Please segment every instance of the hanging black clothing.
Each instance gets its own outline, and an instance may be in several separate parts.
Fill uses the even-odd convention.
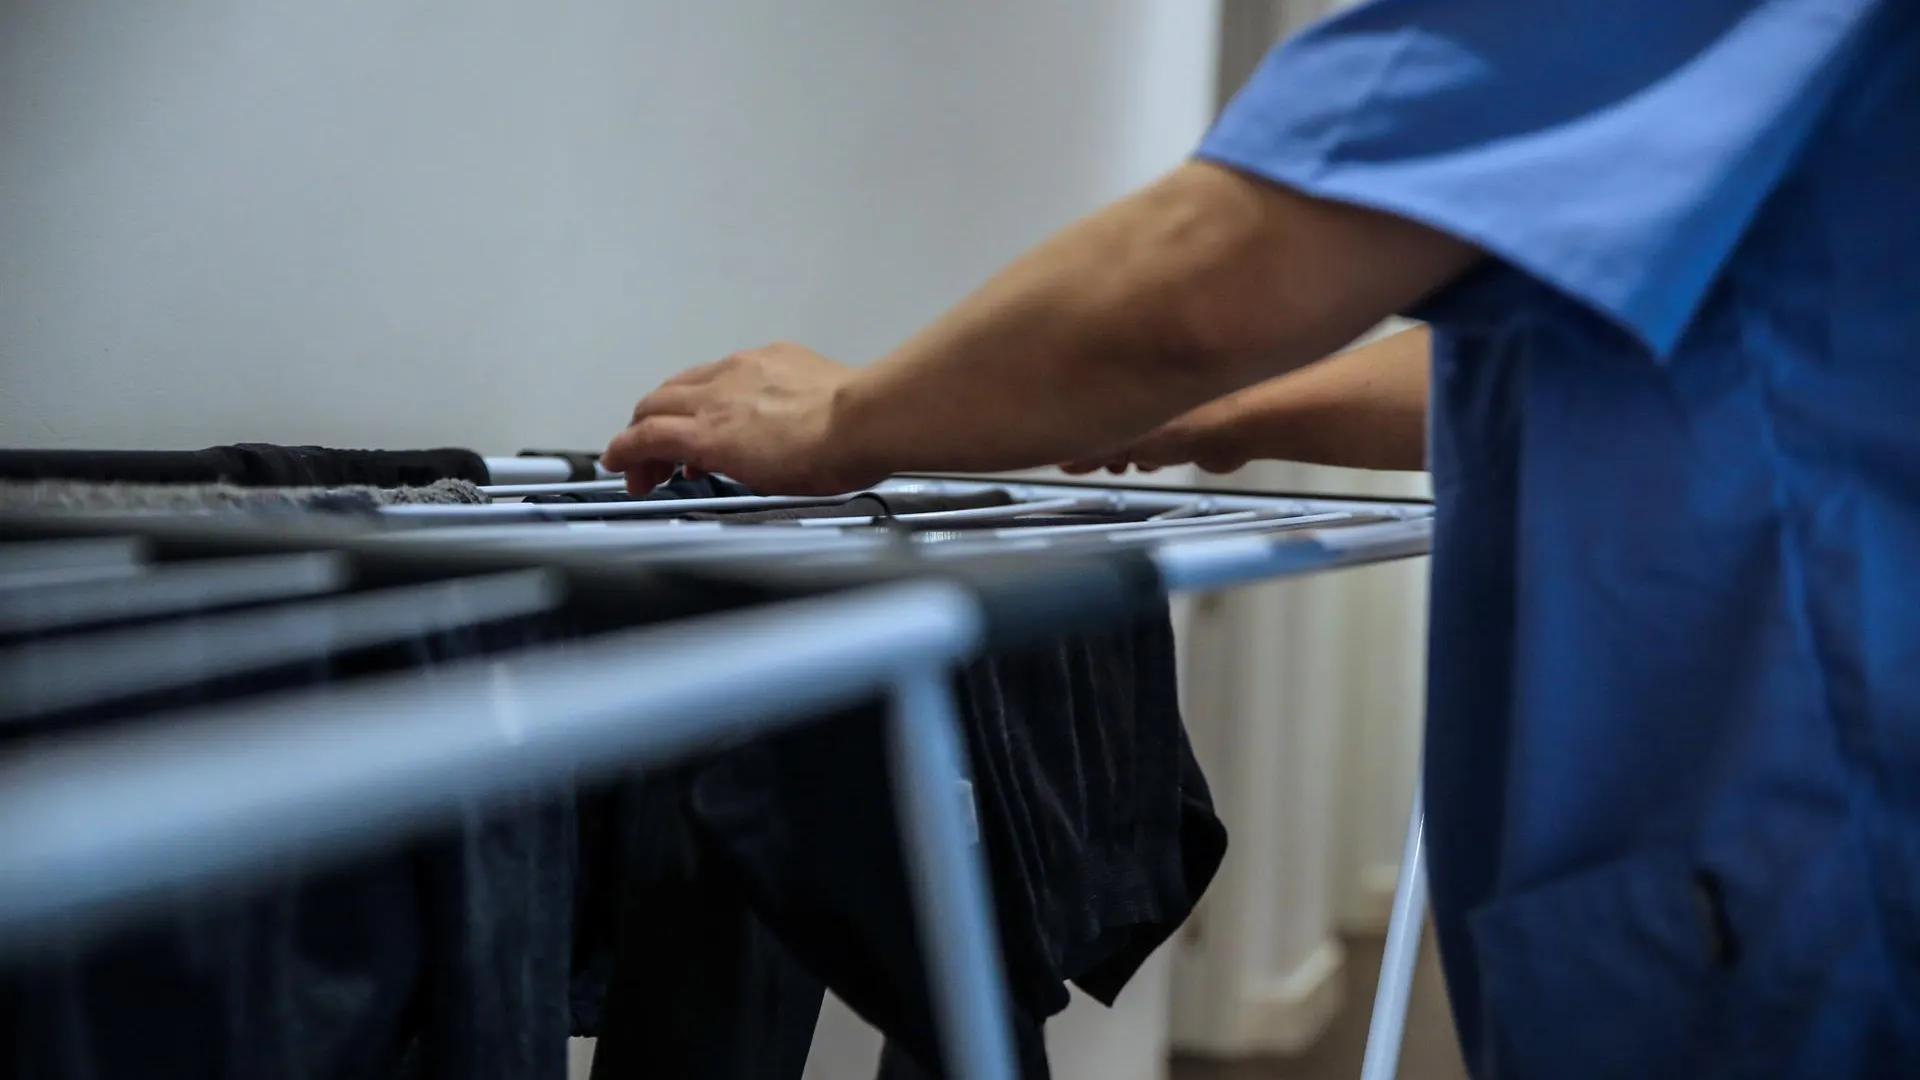
[[[876,1026],[904,1056],[938,1077],[938,1049],[889,787],[884,713],[878,706],[755,741],[689,769],[685,792],[670,795],[694,824],[682,867],[708,915],[697,927],[669,914],[679,908],[648,893],[659,884],[630,877],[616,969],[600,1020],[595,1080],[634,1080],[651,1075],[766,1080],[798,1077],[806,1056],[771,1038],[764,1054],[731,1035],[738,1024],[780,1028],[775,1016],[815,1015],[819,1004],[787,965],[796,963]],[[1040,1025],[1066,1005],[1069,979],[1107,1003],[1192,910],[1224,855],[1225,835],[1180,723],[1171,625],[1163,614],[1116,633],[1080,638],[971,664],[957,679],[976,801],[1012,996],[1024,1077],[1047,1076]],[[663,1009],[659,996],[685,980],[699,981],[701,1000],[733,1003],[705,1014]],[[778,948],[756,938],[753,923],[765,923]]]
[[[175,916],[81,955],[8,975],[0,993],[0,1064],[25,1080],[116,1080],[159,1076],[558,1080],[568,1029],[602,1035],[596,1077],[773,1080],[800,1075],[825,987],[880,1027],[901,1056],[937,1074],[938,1051],[889,789],[883,713],[877,706],[583,792],[538,791],[470,813],[460,827],[239,896],[184,898]],[[1171,630],[1164,613],[1137,624],[978,661],[956,675],[961,718],[1026,1077],[1046,1076],[1041,1024],[1066,1004],[1069,979],[1108,1001],[1188,913],[1218,865],[1226,841],[1180,724]],[[624,603],[454,634],[181,691],[181,699],[125,702],[87,722],[162,722],[169,708],[491,653],[593,630],[754,604],[779,590],[677,583],[658,605]],[[723,481],[681,479],[654,497],[735,494]]]
[[[21,1080],[559,1080],[566,1076],[567,994],[575,841],[572,802],[566,790],[528,790],[462,811],[460,824],[433,835],[235,890],[184,896],[161,916],[97,941],[0,968],[0,1075]],[[545,619],[525,619],[305,661],[0,729],[0,756],[46,732],[165,722],[165,712],[523,647],[552,636]]]

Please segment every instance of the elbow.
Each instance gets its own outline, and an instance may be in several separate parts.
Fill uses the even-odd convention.
[[[1162,287],[1165,351],[1190,363],[1232,370],[1248,383],[1302,365],[1336,350],[1369,326],[1342,318],[1342,300],[1329,282],[1315,280],[1307,223],[1310,199],[1214,165],[1196,162],[1180,167],[1148,192],[1155,205],[1146,242],[1166,271]]]
[[[1177,169],[1147,192],[1156,205],[1149,243],[1161,253],[1160,264],[1168,268],[1165,331],[1172,343],[1168,351],[1232,371],[1245,383],[1273,376],[1327,356],[1465,272],[1481,255],[1470,245],[1414,222],[1372,210],[1313,197],[1216,165],[1196,161]]]

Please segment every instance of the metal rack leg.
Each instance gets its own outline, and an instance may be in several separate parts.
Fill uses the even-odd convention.
[[[1006,992],[982,852],[973,841],[956,781],[966,777],[955,703],[944,669],[910,673],[893,685],[892,766],[917,917],[948,1075],[958,1080],[1014,1080],[1016,1075]]]
[[[1425,912],[1426,884],[1422,792],[1416,787],[1406,835],[1360,1080],[1393,1080],[1398,1069],[1411,990],[1418,959]]]

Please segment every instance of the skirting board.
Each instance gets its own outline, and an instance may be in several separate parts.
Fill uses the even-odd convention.
[[[1271,1055],[1294,1055],[1305,1051],[1325,1032],[1344,1002],[1345,948],[1336,940],[1326,940],[1290,972],[1277,978],[1259,980],[1244,988],[1227,1023],[1217,1024],[1205,1040],[1182,1039],[1173,1049],[1187,1055],[1222,1060]]]
[[[1358,936],[1380,936],[1385,934],[1389,925],[1399,869],[1398,863],[1374,863],[1359,870],[1357,885],[1346,898],[1339,913],[1338,924],[1342,933]]]

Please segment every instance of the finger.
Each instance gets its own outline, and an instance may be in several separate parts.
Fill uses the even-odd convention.
[[[691,404],[701,399],[699,390],[710,385],[726,368],[726,361],[721,361],[690,368],[665,381],[652,392],[641,399],[630,417],[630,423],[654,412],[692,412]]]
[[[1061,466],[1062,470],[1078,475],[1082,475],[1103,470],[1116,473],[1124,472],[1130,464],[1133,452],[1128,448],[1101,457],[1081,459]]]
[[[707,390],[703,386],[691,385],[667,384],[657,389],[640,400],[635,406],[630,417],[629,424],[637,423],[651,416],[662,415],[692,416],[707,396]]]
[[[1176,451],[1170,452],[1171,448],[1164,446],[1149,446],[1134,455],[1133,464],[1136,469],[1145,473],[1155,472],[1162,469],[1187,464],[1191,456]]]
[[[685,416],[654,415],[643,418],[616,435],[602,455],[602,462],[611,470],[626,473],[643,473],[651,467],[666,465],[669,472],[681,463],[699,459],[700,425],[694,418]]]
[[[629,494],[640,496],[647,495],[673,478],[674,467],[666,463],[650,463],[635,470],[624,473],[626,488]]]

